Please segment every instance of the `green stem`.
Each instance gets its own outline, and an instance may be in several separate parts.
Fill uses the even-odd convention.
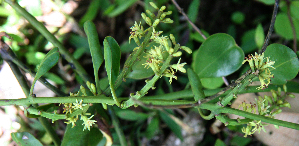
[[[0,106],[15,105],[24,105],[29,104],[46,103],[76,103],[76,98],[78,101],[83,100],[84,103],[100,103],[115,104],[114,100],[112,98],[104,96],[105,95],[99,95],[97,96],[91,96],[73,97],[38,97],[31,99],[24,98],[20,99],[4,99],[0,100]],[[120,100],[123,100],[128,98],[120,98]]]
[[[210,110],[217,115],[221,113],[227,113],[241,116],[247,118],[255,120],[260,120],[267,123],[276,125],[285,127],[294,129],[299,130],[299,124],[289,122],[276,119],[274,119],[267,117],[243,111],[240,110],[227,107],[221,107],[215,104],[204,103],[199,106],[200,108]]]
[[[117,116],[116,116],[114,111],[112,107],[110,106],[108,106],[108,109],[111,116],[112,121],[112,125],[113,124],[115,129],[120,141],[121,146],[127,146],[127,144],[125,136],[122,129],[121,129],[119,120],[118,120]]]
[[[202,118],[206,120],[212,120],[210,119],[214,118],[215,115],[212,113],[211,112],[208,116],[204,115],[204,114],[200,108],[198,108],[199,113]]]
[[[85,70],[79,63],[67,50],[62,44],[63,43],[59,42],[55,36],[49,32],[43,24],[37,21],[35,17],[34,17],[23,8],[16,2],[14,2],[10,0],[5,0],[12,8],[20,14],[31,24],[49,41],[55,46],[59,48],[59,51],[70,64],[74,65],[73,69],[74,69],[85,82],[90,81],[90,82],[93,81],[89,76]]]
[[[257,76],[255,74],[251,74],[247,76],[233,89],[231,89],[233,90],[229,92],[228,95],[227,95],[221,100],[221,104],[222,106],[226,106],[234,97],[236,95],[246,87],[250,84],[253,78]]]

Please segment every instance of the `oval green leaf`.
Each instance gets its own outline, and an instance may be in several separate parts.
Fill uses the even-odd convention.
[[[194,96],[195,101],[201,100],[201,99],[205,98],[205,93],[204,95],[203,87],[200,80],[195,72],[190,68],[188,68],[187,72],[189,80],[191,86],[192,92]]]
[[[276,33],[277,33],[286,39],[290,39],[289,40],[293,39],[293,33],[290,22],[288,18],[287,14],[283,13],[279,13],[277,16],[276,21],[274,27]],[[299,34],[299,20],[292,18],[296,32],[296,34]],[[299,40],[299,37],[297,37],[297,40]]]
[[[42,61],[39,66],[36,74],[33,81],[30,91],[30,95],[33,94],[33,89],[35,84],[38,79],[46,73],[55,65],[56,65],[59,59],[59,55],[58,48],[52,48],[54,49],[50,50]]]
[[[98,93],[100,94],[101,92],[98,75],[98,71],[100,67],[104,60],[104,57],[101,50],[98,36],[96,28],[92,21],[86,21],[84,24],[84,29],[86,34],[88,38],[88,41],[91,54],[92,58],[93,65],[94,71],[95,80],[96,84],[97,92]]]
[[[274,74],[274,78],[272,80],[271,78],[271,83],[276,84],[285,84],[287,81],[292,79],[295,78],[298,73],[299,69],[299,62],[297,56],[292,49],[291,49],[286,46],[279,44],[272,44],[268,46],[265,52],[265,57],[270,57],[271,62],[272,61],[275,61],[275,64],[272,66],[276,69],[270,68],[271,73]]]
[[[224,82],[222,78],[223,77],[219,77],[215,78],[204,78],[200,79],[202,84],[204,88],[210,89],[214,89],[218,88],[222,86]]]
[[[11,133],[11,136],[12,138],[18,145],[23,146],[43,146],[41,142],[34,137],[34,136],[27,132],[13,132],[15,133]]]
[[[105,66],[107,73],[111,91],[113,97],[118,107],[120,104],[117,99],[114,87],[114,84],[119,73],[120,67],[120,59],[121,55],[120,48],[118,44],[115,39],[109,36],[104,39],[104,52]]]
[[[256,26],[255,35],[255,41],[258,47],[258,48],[262,48],[264,41],[265,37],[263,28],[261,24],[258,24],[257,28]]]
[[[236,71],[242,64],[242,62],[244,58],[244,53],[241,48],[237,45],[234,39],[230,35],[222,33],[218,33],[220,34],[215,34],[211,36],[200,46],[199,50],[195,56],[193,64],[194,70],[199,76],[199,78],[204,78],[219,77],[228,75]]]

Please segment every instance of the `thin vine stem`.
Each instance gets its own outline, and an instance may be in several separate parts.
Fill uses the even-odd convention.
[[[267,47],[271,36],[274,28],[274,26],[276,19],[277,14],[279,6],[279,4],[280,0],[275,0],[275,3],[273,12],[270,25],[268,32],[263,45],[261,50],[260,53],[261,55],[264,51],[265,53],[265,51]]]
[[[63,45],[61,42],[59,42],[55,36],[49,32],[43,24],[36,20],[36,18],[34,17],[23,8],[16,2],[14,2],[10,0],[5,0],[14,10],[20,14],[31,24],[49,41],[55,46],[59,48],[59,51],[70,64],[74,70],[78,73],[81,78],[86,82],[88,81],[93,82],[93,81],[90,76],[89,76],[85,70],[80,64],[68,51]]]
[[[197,31],[206,41],[207,38],[197,26],[196,28],[196,26],[189,18],[185,13],[181,7],[180,9],[180,7],[175,0],[172,0],[173,3],[181,14],[184,16],[193,28],[196,32]]]

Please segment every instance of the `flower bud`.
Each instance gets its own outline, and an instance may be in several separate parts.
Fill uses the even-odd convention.
[[[172,11],[163,12],[167,15],[171,15],[172,13]]]
[[[150,18],[148,17],[146,17],[146,20],[145,20],[148,25],[151,26],[152,26],[152,22]]]
[[[283,101],[282,100],[278,100],[277,103],[279,105],[283,104]]]
[[[162,21],[165,23],[173,23],[175,21],[171,20],[173,19],[167,18]]]
[[[94,84],[92,82],[91,87],[90,89],[93,94],[96,95],[96,88]]]
[[[193,51],[189,48],[185,46],[181,46],[180,48],[185,51],[189,54],[193,53],[191,52]]]
[[[274,115],[281,113],[282,111],[283,110],[280,109],[276,110],[276,111],[271,114]]]
[[[150,2],[150,4],[154,9],[158,10],[159,8],[154,4],[156,3]]]
[[[151,11],[147,10],[146,9],[146,13],[151,17],[154,18],[155,16]]]
[[[164,11],[166,8],[166,6],[162,6],[160,9],[160,11]]]
[[[153,27],[155,27],[159,24],[160,20],[161,19],[156,19],[153,24]]]
[[[294,98],[295,98],[295,95],[291,94],[288,94],[289,97]]]
[[[277,94],[276,93],[273,89],[271,90],[273,98],[276,103],[277,100]]]
[[[91,85],[92,84],[88,81],[87,80],[86,84],[89,89],[90,89]],[[80,88],[81,88],[81,87],[80,86]]]
[[[141,13],[141,15],[144,21],[146,21],[146,17],[147,17],[145,13]]]
[[[84,96],[87,96],[86,90],[81,84],[80,89],[80,90]]]
[[[271,104],[273,103],[272,100],[273,99],[269,96],[265,95],[264,97],[266,100],[267,101]]]
[[[164,12],[162,15],[161,13],[160,20],[163,20],[166,16],[166,14]]]
[[[174,46],[176,43],[175,38],[173,34],[171,34],[169,35],[171,40]]]
[[[283,87],[283,91],[286,92],[287,92],[287,87],[284,83]]]
[[[168,52],[170,54],[172,54],[174,51],[173,47],[172,49],[171,47]]]
[[[280,87],[279,86],[277,90],[279,97],[281,95],[281,91],[282,91]]]
[[[177,52],[172,54],[172,56],[177,57],[181,56],[182,54],[182,52],[180,51]]]
[[[280,105],[282,107],[286,107],[291,108],[291,106],[289,102],[286,102]]]

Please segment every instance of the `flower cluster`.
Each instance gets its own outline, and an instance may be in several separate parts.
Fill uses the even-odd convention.
[[[260,95],[258,98],[259,99],[255,99],[255,103],[252,104],[250,103],[241,102],[243,103],[238,107],[240,108],[242,107],[244,111],[252,113],[252,111],[255,115],[256,111],[258,115],[265,116],[270,118],[274,118],[275,115],[280,113],[283,111],[279,108],[283,107],[287,107],[291,108],[291,104],[284,99],[288,96],[290,97],[294,97],[294,95],[286,93],[287,92],[287,88],[286,85],[283,85],[283,89],[285,93],[284,95],[281,94],[281,90],[282,91],[280,87],[278,87],[277,91],[271,90],[272,96],[273,97],[265,95],[263,99]],[[248,135],[250,135],[257,131],[261,132],[260,131],[260,128],[262,128],[267,125],[263,125],[262,126],[261,121],[253,121],[248,123],[246,128],[244,127],[243,126],[242,132],[246,133],[245,134],[245,138]],[[276,126],[275,124],[274,126],[278,128],[277,124]],[[255,127],[253,130],[252,127]],[[257,111],[256,109],[257,107]]]
[[[254,134],[257,130],[259,134],[261,130],[262,130],[262,128],[265,133],[265,128],[263,127],[268,125],[263,125],[261,122],[261,120],[257,121],[254,120],[254,121],[248,123],[246,128],[244,127],[242,128],[242,132],[245,133],[244,137],[248,137],[246,136]]]
[[[264,63],[264,53],[260,54],[255,53],[255,56],[251,55],[248,55],[248,59],[246,56],[245,59],[243,62],[243,64],[248,61],[253,74],[257,74],[261,83],[261,86],[256,89],[262,89],[267,88],[270,82],[270,78],[272,78],[274,77],[273,73],[272,75],[269,68],[271,68],[276,69],[271,65],[274,65],[275,61],[271,61],[270,62],[269,57],[266,57],[267,60]]]
[[[169,77],[169,82],[172,83],[172,79],[177,79],[177,75],[176,77],[175,74],[178,70],[181,72],[186,73],[186,69],[183,68],[186,63],[180,63],[180,58],[177,64],[170,65],[169,67],[162,72],[161,69],[166,59],[166,57],[170,55],[174,57],[180,57],[183,53],[177,49],[181,49],[185,51],[190,54],[193,53],[191,49],[185,46],[181,46],[175,42],[175,38],[171,33],[170,36],[165,36],[161,35],[163,31],[156,31],[155,28],[160,22],[167,23],[173,23],[173,20],[164,17],[173,13],[171,11],[165,12],[164,11],[167,7],[163,6],[159,9],[154,3],[150,2],[152,7],[159,11],[157,16],[148,10],[145,12],[148,14],[142,13],[141,15],[143,19],[149,26],[153,28],[150,39],[152,41],[159,45],[156,45],[147,51],[146,56],[143,56],[148,59],[143,65],[148,68],[150,67],[154,72],[157,75]],[[133,38],[137,45],[140,45],[139,39],[144,36],[149,29],[144,30],[140,23],[135,22],[134,26],[131,27],[131,35],[129,39]],[[134,49],[140,49],[138,47]]]
[[[87,113],[88,107],[89,109],[89,104],[83,104],[83,100],[81,99],[79,102],[76,98],[76,103],[63,103],[64,106],[63,111],[64,115],[65,113],[66,119],[67,121],[64,123],[68,124],[72,124],[72,127],[74,127],[76,122],[77,122],[79,115],[81,116],[81,121],[82,119],[83,123],[82,125],[84,125],[83,131],[86,129],[90,130],[90,128],[96,121],[90,119],[95,115],[93,115],[88,118],[87,116],[91,114],[89,113]],[[70,96],[87,96],[86,89],[82,86],[80,86],[80,90],[76,93],[70,93]],[[96,94],[95,89],[95,85],[89,82],[86,82],[87,86],[92,93],[95,94]]]

